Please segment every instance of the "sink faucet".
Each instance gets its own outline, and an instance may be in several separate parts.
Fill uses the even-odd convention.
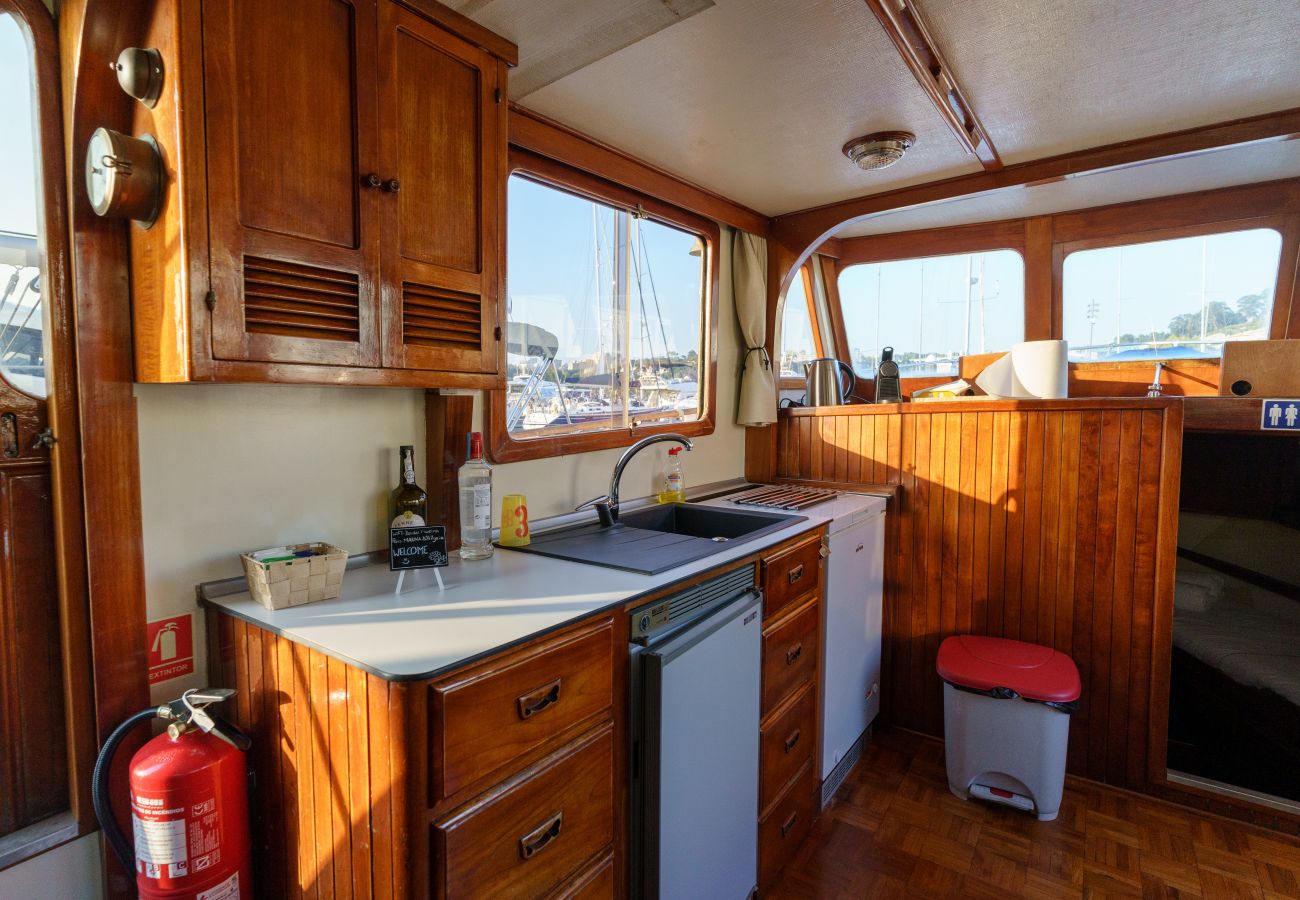
[[[634,443],[626,449],[614,467],[608,493],[580,504],[574,511],[579,511],[591,506],[596,509],[602,527],[610,527],[617,523],[619,514],[619,486],[623,472],[631,458],[644,448],[652,444],[662,442],[673,442],[683,445],[687,451],[693,450],[693,442],[684,436],[674,433],[661,433],[648,436]]]

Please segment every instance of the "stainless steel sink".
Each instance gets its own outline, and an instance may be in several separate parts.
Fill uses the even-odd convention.
[[[686,503],[655,506],[623,513],[619,522],[609,527],[593,524],[534,535],[530,545],[511,549],[610,568],[653,574],[718,553],[739,543],[747,542],[802,520],[804,516],[727,509]]]

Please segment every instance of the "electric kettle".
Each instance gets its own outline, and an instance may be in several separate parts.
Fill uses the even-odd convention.
[[[856,375],[852,367],[837,359],[831,358],[816,358],[805,364],[806,390],[804,403],[808,406],[842,405],[848,402],[856,385]]]

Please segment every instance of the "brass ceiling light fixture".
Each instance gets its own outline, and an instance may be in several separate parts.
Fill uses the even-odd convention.
[[[844,145],[842,152],[861,169],[870,171],[887,168],[898,162],[915,143],[915,134],[903,131],[889,131],[873,133],[853,139]]]

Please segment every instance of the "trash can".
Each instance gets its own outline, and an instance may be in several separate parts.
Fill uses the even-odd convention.
[[[950,791],[964,799],[974,797],[1034,813],[1040,821],[1056,819],[1062,798],[1070,716],[1075,710],[1082,690],[1077,668],[1069,656],[1047,647],[1002,638],[962,635],[945,638],[938,651],[937,670],[944,683],[945,754]]]

